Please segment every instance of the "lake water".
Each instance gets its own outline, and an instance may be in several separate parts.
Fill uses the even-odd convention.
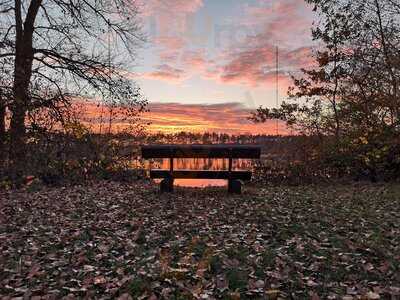
[[[229,166],[229,159],[208,159],[198,158],[196,159],[174,159],[174,170],[228,170]],[[190,187],[201,187],[214,186],[221,187],[227,185],[227,180],[219,180],[211,179],[213,180],[197,179],[175,179],[173,184],[177,186]],[[233,160],[232,170],[251,170],[253,162],[251,160],[241,159]],[[147,162],[146,169],[169,169],[169,159],[161,159],[159,160],[154,160],[150,162]]]

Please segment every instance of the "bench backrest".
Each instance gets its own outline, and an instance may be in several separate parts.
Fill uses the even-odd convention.
[[[232,158],[236,159],[240,158],[245,159],[259,159],[261,154],[261,147],[254,145],[232,145],[226,144],[224,145],[152,145],[142,146],[142,156],[144,159],[159,158]]]

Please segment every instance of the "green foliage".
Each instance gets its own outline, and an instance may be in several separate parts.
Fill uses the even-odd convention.
[[[229,284],[229,288],[234,291],[244,291],[247,285],[248,274],[244,271],[238,268],[232,268],[227,271],[226,276]]]
[[[225,253],[230,259],[235,259],[239,261],[240,262],[245,262],[249,253],[249,250],[245,247],[240,245],[240,246],[235,247],[231,247],[226,250]]]
[[[261,258],[261,262],[260,262],[263,267],[273,267],[275,262],[276,254],[274,251],[270,250],[267,250],[263,252]]]
[[[140,297],[146,290],[149,286],[147,282],[141,278],[136,278],[129,284],[128,288],[129,294],[133,296],[134,297]]]
[[[207,248],[207,246],[206,242],[202,240],[198,240],[193,246],[193,251],[194,255],[198,258],[202,258]]]
[[[210,273],[214,275],[215,275],[221,272],[222,271],[223,263],[221,257],[217,255],[213,256],[212,256],[209,263]]]
[[[137,243],[141,245],[141,244],[145,244],[147,240],[146,239],[146,234],[144,230],[139,230],[138,235],[136,241]]]

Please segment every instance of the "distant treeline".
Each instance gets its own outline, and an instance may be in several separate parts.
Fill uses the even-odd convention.
[[[281,136],[271,135],[255,134],[257,135],[249,134],[232,134],[211,132],[199,133],[195,133],[182,131],[177,133],[158,133],[139,136],[134,137],[135,140],[148,143],[169,143],[198,144],[221,144],[228,143],[251,144],[263,144],[277,141],[278,140],[291,140],[300,138],[295,136]],[[132,136],[122,134],[118,137],[132,138]]]

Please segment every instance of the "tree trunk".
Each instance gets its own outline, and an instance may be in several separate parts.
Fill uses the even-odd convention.
[[[21,102],[23,101],[14,101],[17,102],[13,104],[11,111],[12,115],[10,127],[10,161],[13,171],[13,176],[16,179],[20,178],[23,174],[25,163],[26,152],[25,137],[26,133],[25,124],[25,120],[26,110],[25,106]]]
[[[30,100],[29,97],[29,87],[32,71],[31,72],[33,55],[29,43],[22,43],[20,51],[18,51],[18,44],[17,47],[17,53],[15,61],[14,81],[13,90],[14,96],[12,105],[10,107],[11,112],[10,135],[10,161],[12,169],[12,176],[16,180],[21,180],[24,174],[24,170],[26,167],[26,132],[25,119],[28,109]]]
[[[2,100],[0,96],[0,167],[3,167],[3,165],[5,161],[6,151],[5,153],[6,135],[6,126],[5,122],[6,114],[6,108],[3,102],[3,98]]]
[[[396,75],[393,69],[394,68],[392,59],[390,51],[390,47],[387,43],[386,38],[387,40],[387,34],[383,25],[383,17],[380,4],[378,0],[375,0],[375,4],[378,21],[379,31],[381,42],[383,49],[384,59],[386,67],[389,72],[391,79],[391,84],[392,84],[391,88],[392,90],[388,93],[392,92],[392,93],[389,105],[391,112],[391,122],[393,126],[399,119],[400,114],[397,100],[398,96],[397,97],[398,91],[398,84]]]
[[[29,108],[30,104],[29,87],[32,74],[32,69],[34,53],[33,48],[33,36],[35,20],[42,0],[31,1],[27,12],[25,22],[22,21],[22,11],[21,0],[15,0],[16,36],[14,71],[13,96],[13,102],[10,106],[11,115],[10,134],[10,160],[12,172],[12,178],[18,182],[22,180],[25,172],[27,159],[26,156],[26,133],[25,118]]]
[[[33,55],[29,55],[29,53],[21,53],[20,57],[17,56],[15,62],[15,70],[13,91],[14,95],[13,103],[10,107],[11,112],[10,135],[10,161],[12,168],[14,179],[19,180],[23,176],[26,165],[26,132],[25,119],[28,109],[30,100],[29,97],[29,85],[31,77],[32,59]]]

